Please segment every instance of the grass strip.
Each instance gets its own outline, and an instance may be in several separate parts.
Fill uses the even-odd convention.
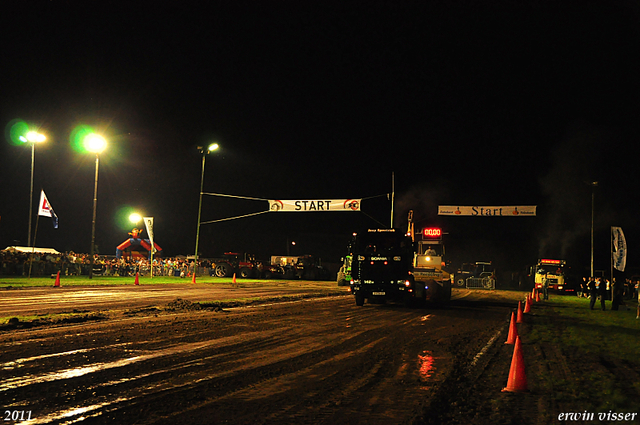
[[[548,354],[537,360],[546,362],[548,370],[553,372],[540,377],[543,388],[563,412],[568,410],[594,412],[640,412],[640,359],[638,355],[640,323],[636,318],[636,303],[628,301],[617,311],[610,310],[611,303],[607,302],[608,310],[602,311],[598,302],[595,310],[590,310],[589,299],[572,296],[553,296],[539,306],[534,306],[534,319],[526,338],[527,343],[541,347],[540,351]],[[553,357],[547,353],[559,353]]]
[[[73,323],[77,323],[108,319],[105,314],[98,312],[86,312],[71,312],[35,315],[0,317],[0,330],[9,330],[19,328],[30,328],[36,326],[52,325],[56,324]]]
[[[298,288],[323,288],[336,286],[335,281],[274,280],[266,279],[243,279],[237,278],[235,284],[232,278],[221,278],[209,276],[201,276],[196,279],[197,284],[207,284],[226,285],[232,288],[254,287],[260,285],[294,286]],[[61,276],[60,281],[61,286],[133,285],[136,277],[104,276],[94,276],[91,280],[86,276]],[[0,289],[10,289],[40,287],[52,287],[55,282],[55,277],[34,277],[30,278],[24,277],[0,276]],[[144,285],[181,284],[192,284],[191,278],[183,278],[172,276],[159,276],[153,277],[145,276],[139,278],[139,284]]]

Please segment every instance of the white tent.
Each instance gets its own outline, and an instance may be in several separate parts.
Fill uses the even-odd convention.
[[[60,252],[52,248],[27,247],[21,246],[10,246],[6,248],[5,247],[5,251],[13,251],[29,253],[33,252],[37,253],[60,254]]]

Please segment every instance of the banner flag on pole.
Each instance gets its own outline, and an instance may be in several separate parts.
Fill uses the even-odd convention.
[[[278,212],[282,211],[287,212],[297,212],[342,211],[360,211],[361,199],[331,199],[329,200],[269,200],[269,211],[274,212]]]
[[[143,219],[146,229],[147,233],[149,237],[150,244],[154,253],[157,251],[154,244],[153,227],[153,217],[143,217]]]
[[[53,227],[57,229],[58,227],[58,218],[50,204],[45,194],[44,190],[41,190],[41,196],[39,205],[39,209],[38,216],[44,216],[51,217],[53,221]]]
[[[623,232],[620,227],[612,227],[612,255],[614,268],[620,271],[624,272],[626,266],[627,246],[625,237]]]
[[[441,206],[438,207],[438,215],[469,216],[478,216],[491,217],[495,216],[502,217],[517,217],[536,216],[536,210],[537,206],[533,205],[517,206]]]

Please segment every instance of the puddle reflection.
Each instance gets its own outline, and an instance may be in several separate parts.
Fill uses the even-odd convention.
[[[422,355],[418,355],[418,365],[419,377],[422,382],[427,382],[432,376],[434,372],[434,358],[429,351],[423,351]]]

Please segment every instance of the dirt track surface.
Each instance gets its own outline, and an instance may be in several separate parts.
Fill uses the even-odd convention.
[[[31,411],[31,423],[162,424],[291,424],[392,424],[429,422],[430,412],[442,414],[442,408],[432,403],[448,403],[445,392],[452,392],[451,386],[470,369],[482,369],[488,341],[496,341],[506,329],[508,314],[521,294],[454,290],[454,300],[448,308],[412,309],[393,304],[356,307],[351,296],[331,297],[217,311],[193,311],[113,318],[98,322],[0,332],[2,379],[0,390],[3,411]]]
[[[69,312],[75,310],[89,310],[95,312],[103,310],[123,310],[165,305],[178,298],[194,302],[253,297],[257,298],[274,297],[313,292],[312,288],[304,291],[287,285],[286,281],[274,281],[278,283],[259,285],[244,284],[230,285],[193,284],[131,285],[91,286],[73,286],[15,289],[0,291],[0,317],[34,314]],[[343,287],[341,292],[347,292]],[[319,284],[328,285],[324,282]]]

